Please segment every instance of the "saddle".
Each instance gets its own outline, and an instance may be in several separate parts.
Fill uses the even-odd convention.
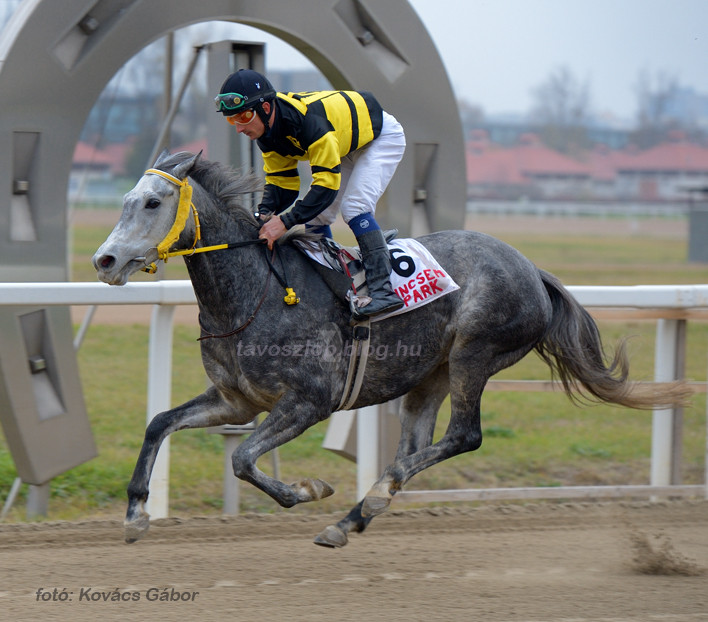
[[[342,301],[349,306],[351,295],[363,295],[366,290],[366,277],[359,247],[345,246],[340,244],[331,238],[323,237],[318,240],[297,240],[296,243],[308,258],[313,266],[333,292]],[[397,237],[398,229],[393,229],[382,232],[387,244]]]

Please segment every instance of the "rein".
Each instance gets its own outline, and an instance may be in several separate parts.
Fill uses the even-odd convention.
[[[174,223],[164,238],[156,247],[158,259],[167,262],[168,258],[178,256],[191,256],[195,254],[220,250],[232,249],[267,243],[265,239],[256,239],[199,247],[195,246],[201,239],[201,228],[198,212],[192,200],[193,190],[186,176],[182,181],[170,174],[160,170],[151,168],[144,173],[160,176],[179,187],[179,201]],[[287,285],[287,276],[283,259],[279,254],[279,248],[276,244],[273,248],[272,256],[268,256],[267,247],[265,255],[269,270],[264,290],[253,312],[243,325],[227,333],[221,334],[213,334],[209,333],[199,338],[199,341],[212,338],[223,338],[233,336],[247,327],[252,321],[265,300],[269,287],[271,275],[274,275],[286,292],[284,302],[289,305],[299,304],[299,299],[293,289]],[[190,210],[194,218],[195,224],[195,235],[190,249],[171,251],[169,249],[179,238],[186,225]],[[154,262],[146,265],[143,271],[154,274],[158,268]],[[277,271],[274,264],[274,258],[277,253],[282,267],[282,277]]]
[[[254,310],[246,321],[242,325],[237,328],[225,333],[217,334],[208,333],[199,318],[200,327],[206,334],[199,337],[197,341],[216,338],[227,338],[239,333],[250,325],[266,298],[269,287],[271,277],[273,274],[286,291],[284,299],[287,305],[291,305],[299,303],[299,299],[296,295],[293,289],[287,286],[287,276],[285,272],[285,265],[279,253],[279,247],[274,245],[272,256],[269,256],[266,249],[265,257],[269,267],[269,271],[263,293]],[[275,268],[273,260],[277,252],[283,269],[283,276],[279,275]],[[245,246],[250,242],[251,244],[258,243],[265,243],[265,241],[260,239],[235,244],[238,246]]]

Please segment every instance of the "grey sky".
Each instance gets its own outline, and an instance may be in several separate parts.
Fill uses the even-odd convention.
[[[441,55],[457,97],[481,105],[487,114],[526,113],[532,105],[532,90],[546,80],[555,69],[566,65],[576,78],[589,84],[593,111],[631,120],[636,112],[635,88],[640,71],[646,69],[653,75],[663,72],[678,78],[680,83],[708,96],[708,0],[409,0],[430,33]],[[302,68],[309,65],[308,61],[288,45],[263,32],[242,25],[221,23],[219,30],[225,37],[265,41],[268,45],[268,66],[272,69]],[[17,3],[0,0],[0,8]]]
[[[486,113],[527,112],[532,104],[532,90],[547,79],[555,69],[566,65],[580,81],[589,83],[593,111],[633,120],[636,110],[635,88],[640,71],[646,69],[654,76],[661,71],[677,78],[681,84],[708,95],[708,0],[409,0],[435,41],[457,96],[482,106]],[[284,44],[269,39],[269,67],[274,68],[302,67],[306,62]]]
[[[640,70],[645,68],[654,74],[663,71],[676,76],[681,84],[708,95],[708,0],[410,0],[435,41],[458,96],[479,104],[488,112],[525,111],[531,106],[531,89],[544,81],[555,68],[566,64],[578,79],[589,81],[593,107],[599,111],[610,111],[621,117],[634,117],[636,105],[635,87]]]

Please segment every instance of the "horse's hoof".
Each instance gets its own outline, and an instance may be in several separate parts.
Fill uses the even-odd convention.
[[[323,530],[319,535],[314,538],[314,543],[321,546],[331,548],[340,548],[344,546],[348,543],[348,538],[346,533],[341,529],[335,525],[330,525]]]
[[[309,478],[293,484],[290,486],[297,492],[298,498],[298,502],[303,502],[319,500],[331,496],[334,492],[333,487],[326,482],[320,479],[309,479]]]
[[[322,499],[333,495],[335,491],[333,487],[325,481],[318,479],[313,481],[317,489],[318,493],[317,499]]]
[[[149,515],[144,513],[135,519],[128,522],[127,518],[124,522],[125,534],[125,539],[126,543],[133,543],[145,536],[150,526]]]
[[[391,502],[391,497],[378,497],[366,496],[361,507],[361,515],[364,517],[373,517],[383,513],[387,510]]]

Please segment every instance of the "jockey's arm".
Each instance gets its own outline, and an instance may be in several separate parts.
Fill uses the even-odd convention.
[[[283,214],[281,219],[285,227],[289,230],[294,225],[307,223],[331,205],[335,198],[339,189],[341,180],[341,162],[338,142],[333,131],[325,134],[318,140],[312,144],[308,150],[308,156],[312,173],[312,184],[308,192],[302,200],[297,201],[291,210]]]
[[[279,214],[290,206],[299,196],[300,183],[296,159],[280,155],[276,152],[272,151],[263,154],[265,178],[265,185],[262,198],[258,208],[259,213],[270,213]]]

